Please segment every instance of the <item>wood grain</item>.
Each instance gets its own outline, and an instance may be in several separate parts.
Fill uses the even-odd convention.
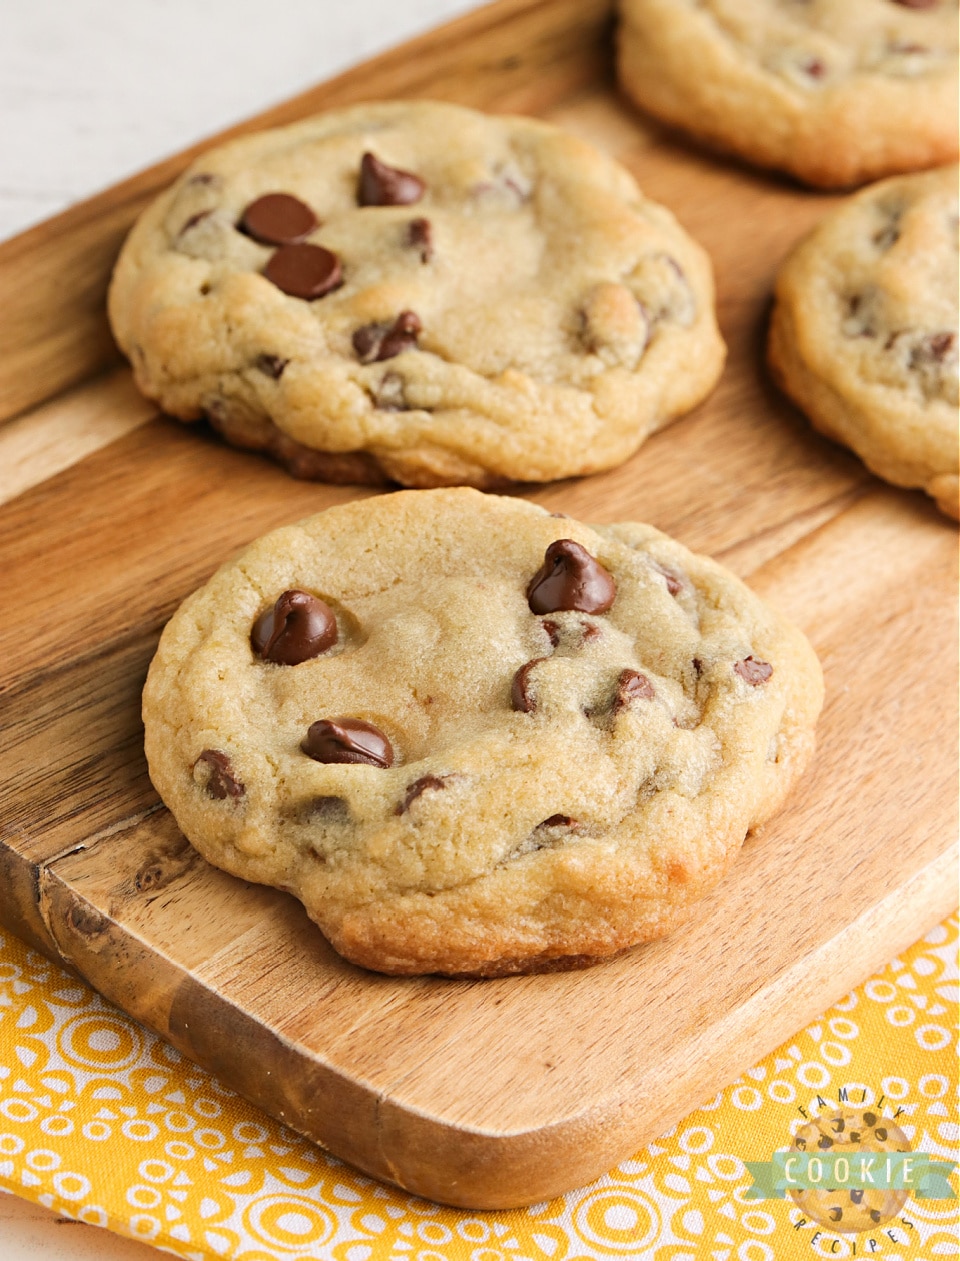
[[[208,867],[185,842],[150,786],[142,754],[138,695],[160,628],[180,600],[236,549],[270,527],[370,491],[293,482],[265,460],[225,448],[205,430],[159,418],[133,392],[125,368],[99,375],[111,352],[98,337],[100,291],[122,222],[187,160],[185,154],[26,236],[0,262],[1,277],[15,253],[20,275],[84,277],[63,309],[33,296],[19,306],[17,350],[0,370],[6,409],[47,400],[0,431],[0,565],[7,587],[0,637],[0,918],[268,1111],[368,1172],[435,1199],[473,1207],[503,1207],[543,1199],[590,1179],[668,1128],[948,913],[956,902],[955,532],[922,497],[880,486],[851,455],[819,438],[769,386],[759,365],[772,276],[781,257],[831,200],[696,152],[626,108],[605,82],[607,4],[505,0],[273,111],[272,122],[360,96],[416,93],[537,111],[618,155],[711,251],[717,271],[720,321],[731,351],[727,370],[714,396],[615,471],[529,491],[531,499],[587,520],[649,519],[695,548],[718,555],[807,629],[823,661],[828,691],[817,760],[784,812],[754,839],[688,929],[586,973],[468,982],[377,977],[339,959],[288,895],[247,884]]]

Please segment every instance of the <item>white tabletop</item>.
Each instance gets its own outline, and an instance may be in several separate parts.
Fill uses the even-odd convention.
[[[474,0],[286,0],[278,5],[249,0],[12,0],[3,6],[0,53],[0,239],[4,239],[148,165],[397,43],[480,5]]]
[[[279,5],[237,0],[23,0],[4,5],[0,56],[0,239],[4,239],[182,148],[443,21],[480,6],[476,0],[287,0]],[[12,1196],[0,1194],[0,1253],[4,1261],[140,1261],[160,1255],[155,1250],[64,1219]]]

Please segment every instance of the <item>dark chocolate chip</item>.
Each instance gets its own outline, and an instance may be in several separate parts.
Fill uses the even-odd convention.
[[[422,324],[417,314],[409,309],[399,314],[393,324],[372,323],[358,328],[354,333],[352,339],[353,348],[362,363],[371,363],[390,359],[409,349],[415,349]]]
[[[536,614],[567,610],[601,614],[611,608],[616,595],[616,587],[612,576],[584,547],[572,540],[562,539],[551,544],[546,550],[544,563],[529,583],[526,593],[530,610]]]
[[[323,247],[310,244],[282,245],[269,259],[262,274],[286,294],[309,301],[319,299],[342,285],[343,281],[341,264],[336,255]]]
[[[427,790],[439,790],[445,788],[445,779],[429,773],[408,785],[404,799],[395,807],[395,814],[400,815],[405,813],[416,799]]]
[[[650,563],[652,568],[663,577],[666,583],[669,594],[676,596],[683,588],[683,581],[675,572],[661,565],[657,562],[651,559]]]
[[[530,689],[529,676],[532,669],[546,658],[535,658],[522,665],[517,671],[514,676],[511,688],[511,703],[514,711],[529,713],[534,711],[536,705]]]
[[[229,756],[221,751],[208,749],[203,751],[194,764],[194,768],[201,763],[210,768],[203,788],[211,798],[222,800],[228,797],[237,798],[245,794],[245,785],[235,776]]]
[[[264,353],[257,356],[254,366],[260,371],[276,380],[280,378],[290,360],[276,355]]]
[[[558,623],[552,620],[544,620],[541,624],[550,641],[551,645],[555,648],[559,645],[561,634],[561,629]]]
[[[655,690],[649,679],[641,673],[628,668],[623,670],[618,679],[612,710],[614,715],[632,702],[638,700],[655,698]]]
[[[388,165],[368,152],[363,155],[357,192],[358,204],[362,206],[384,206],[414,204],[421,199],[425,190],[425,183],[414,174]]]
[[[429,220],[425,218],[418,218],[411,221],[408,227],[407,238],[407,244],[411,247],[419,249],[421,262],[425,264],[430,261],[433,254],[432,226]]]
[[[178,235],[182,235],[211,214],[212,210],[208,209],[196,213],[190,216],[184,223],[180,229]]]
[[[393,762],[393,751],[389,740],[377,727],[362,720],[346,717],[318,720],[311,725],[306,736],[301,743],[301,750],[314,760],[326,764],[367,764],[382,768],[389,768]]]
[[[284,193],[270,193],[258,198],[246,207],[237,226],[239,230],[262,244],[275,245],[291,245],[301,243],[319,226],[317,218],[311,208],[294,196]]]
[[[568,816],[560,814],[555,814],[542,821],[535,830],[556,827],[578,828],[579,824],[576,820]]]
[[[734,664],[734,671],[751,686],[758,686],[766,682],[772,676],[773,668],[770,664],[756,659],[752,655]]]
[[[956,334],[950,331],[943,331],[926,336],[913,352],[912,359],[915,363],[930,362],[943,362],[950,353],[957,340]]]
[[[338,632],[335,615],[325,602],[303,590],[291,589],[282,593],[273,606],[262,613],[254,623],[251,634],[251,643],[255,653],[265,660],[287,666],[296,665],[316,657],[337,642]]]

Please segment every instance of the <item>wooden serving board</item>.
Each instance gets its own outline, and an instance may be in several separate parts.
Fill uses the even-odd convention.
[[[543,115],[615,153],[712,253],[730,362],[716,394],[614,472],[533,490],[530,498],[588,521],[647,520],[729,564],[806,628],[823,660],[828,688],[817,759],[780,817],[754,838],[692,926],[588,972],[476,982],[378,977],[339,960],[290,896],[241,882],[207,866],[184,841],[148,782],[141,746],[138,694],[161,628],[180,600],[236,549],[267,529],[367,491],[296,483],[261,458],[227,449],[205,432],[160,417],[137,395],[108,338],[102,300],[111,260],[136,211],[193,156],[184,153],[0,247],[0,414],[0,533],[0,568],[5,584],[0,642],[0,919],[275,1116],[371,1174],[449,1204],[498,1208],[540,1200],[587,1181],[665,1130],[946,915],[955,904],[955,531],[923,497],[882,486],[851,456],[816,436],[769,384],[760,364],[772,275],[788,247],[830,207],[831,199],[698,152],[632,111],[611,88],[608,0],[502,0],[255,119],[250,128],[368,97],[424,95]]]

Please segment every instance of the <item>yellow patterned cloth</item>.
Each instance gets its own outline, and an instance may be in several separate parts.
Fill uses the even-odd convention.
[[[909,1199],[899,1217],[861,1235],[841,1237],[806,1219],[790,1199],[750,1200],[747,1161],[769,1161],[774,1151],[787,1149],[804,1116],[836,1106],[840,1089],[896,1121],[914,1149],[952,1163],[957,1157],[957,920],[944,923],[664,1136],[587,1188],[523,1210],[468,1213],[428,1203],[367,1179],[261,1113],[68,974],[8,935],[0,935],[0,1185],[68,1216],[97,1224],[190,1259],[353,1261],[584,1261],[614,1257],[668,1261],[791,1261],[795,1258],[883,1256],[890,1261],[932,1261],[958,1256],[957,1199]]]

